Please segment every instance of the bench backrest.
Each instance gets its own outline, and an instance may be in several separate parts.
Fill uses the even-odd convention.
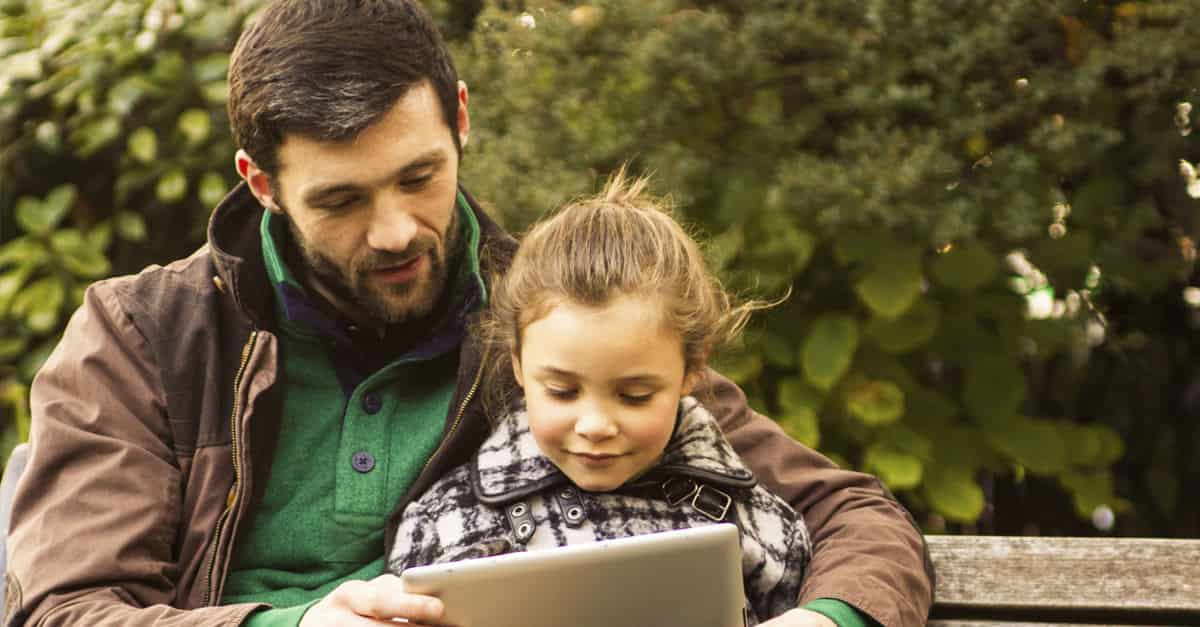
[[[1170,625],[1200,625],[1200,540],[975,536],[926,536],[938,577],[933,625],[1035,624]]]

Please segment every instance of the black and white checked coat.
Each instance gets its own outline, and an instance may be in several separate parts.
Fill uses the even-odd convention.
[[[503,418],[472,461],[451,472],[405,509],[387,567],[396,575],[410,567],[513,552],[577,544],[711,524],[721,520],[738,523],[741,533],[744,585],[754,622],[764,621],[797,606],[801,580],[813,547],[802,517],[784,501],[761,487],[727,442],[711,414],[693,398],[685,397],[680,403],[679,422],[660,463],[655,468],[611,493],[579,491],[539,450],[521,410]]]

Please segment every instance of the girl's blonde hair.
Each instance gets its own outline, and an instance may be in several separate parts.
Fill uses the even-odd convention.
[[[629,178],[623,167],[611,177],[600,194],[570,203],[532,226],[522,240],[509,269],[494,285],[489,312],[482,328],[496,375],[506,374],[511,354],[520,355],[523,329],[563,301],[600,307],[617,295],[658,296],[663,306],[662,321],[680,333],[686,374],[696,374],[704,367],[711,351],[737,337],[753,311],[770,305],[759,300],[735,303],[706,264],[698,243],[671,217],[667,201],[646,194],[646,177]],[[496,392],[511,385],[489,385]]]

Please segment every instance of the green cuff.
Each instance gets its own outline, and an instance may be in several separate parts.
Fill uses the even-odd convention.
[[[869,616],[861,612],[851,605],[840,600],[829,598],[819,598],[803,606],[804,609],[819,613],[829,618],[839,627],[880,627],[878,623]]]
[[[257,611],[253,613],[242,623],[242,627],[298,627],[300,621],[309,608],[317,603],[318,599],[304,605],[284,608],[274,608]]]

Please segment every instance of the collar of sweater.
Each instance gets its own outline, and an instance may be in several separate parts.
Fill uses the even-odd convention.
[[[503,505],[560,484],[568,483],[569,479],[542,453],[530,431],[524,409],[505,415],[479,450],[471,466],[471,482],[476,497],[483,503],[494,506]],[[718,486],[733,488],[750,488],[756,484],[756,479],[725,439],[715,419],[694,397],[684,397],[680,403],[678,425],[659,463],[648,473],[657,477],[684,476]]]

